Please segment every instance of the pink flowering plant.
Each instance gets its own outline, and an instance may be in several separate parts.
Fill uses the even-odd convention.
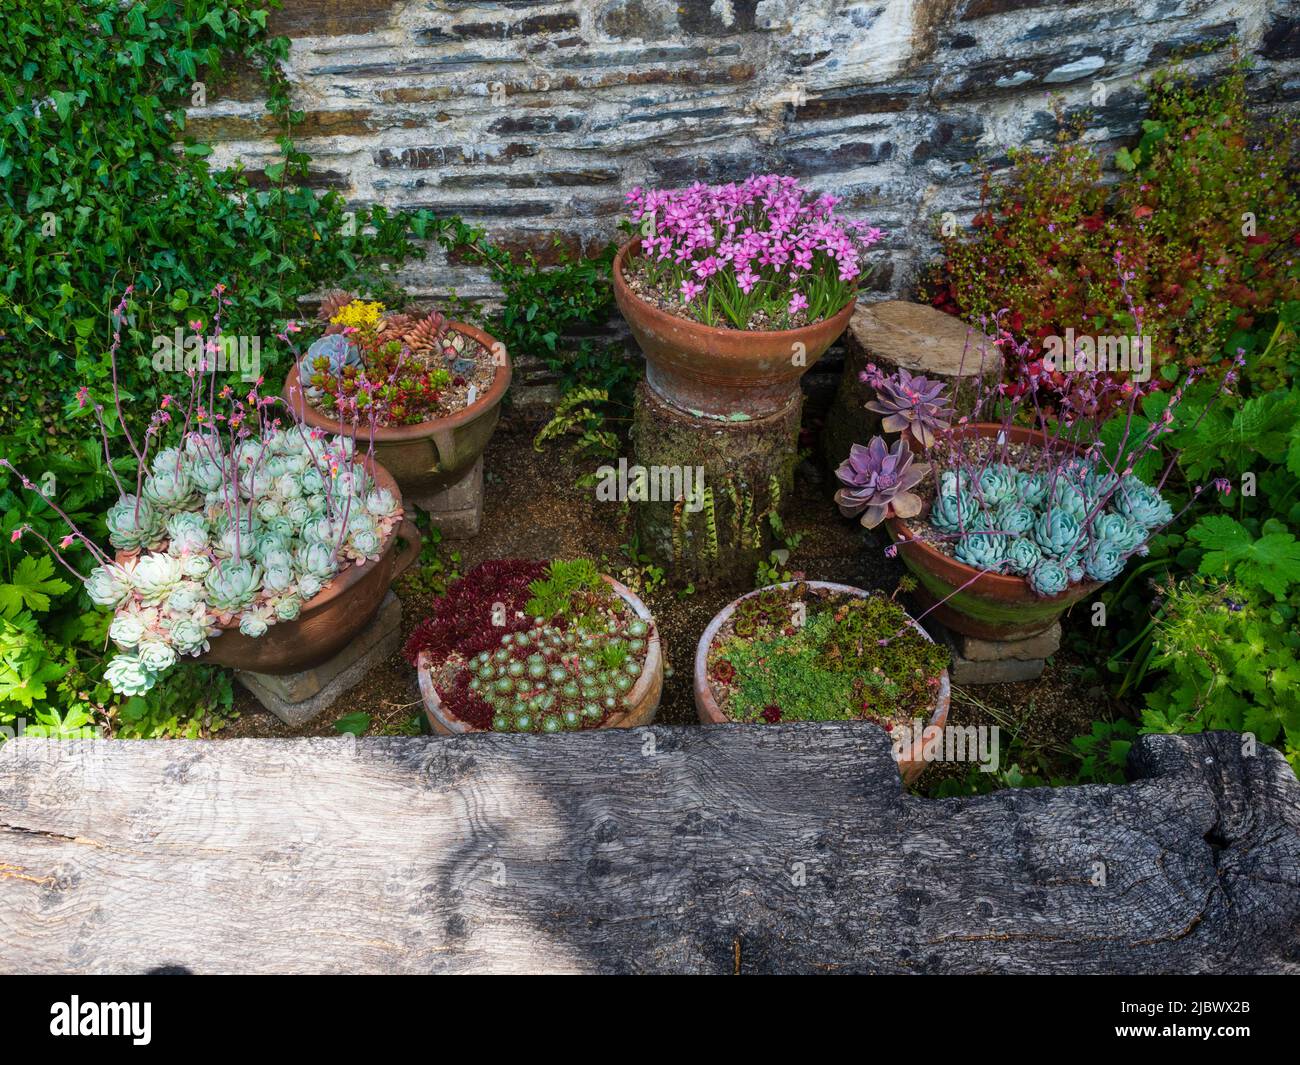
[[[119,650],[104,673],[114,691],[127,697],[145,693],[183,656],[200,656],[227,626],[237,625],[243,636],[260,637],[276,622],[289,622],[346,567],[376,561],[402,515],[398,500],[373,478],[373,434],[364,461],[350,436],[328,434],[279,417],[280,398],[260,394],[260,379],[244,393],[217,382],[224,286],[217,286],[213,337],[205,343],[212,360],[188,371],[188,397],[165,396],[143,429],[134,430],[117,383],[117,353],[131,288],[114,309],[114,339],[109,353],[113,376],[112,414],[83,387],[77,394],[78,406],[91,409],[119,495],[105,516],[111,550],[104,550],[80,529],[54,499],[45,500],[70,529],[57,546],[27,525],[14,530],[13,539],[34,534],[83,585],[93,604],[114,614],[107,634]],[[121,436],[130,452],[133,482],[118,478],[109,436]],[[84,576],[61,553],[79,541],[98,563]],[[41,489],[4,459],[0,461],[31,492]]]
[[[866,277],[865,252],[882,238],[882,230],[865,223],[836,215],[837,197],[808,190],[793,176],[752,175],[740,184],[708,185],[698,183],[677,191],[635,188],[626,195],[631,214],[630,230],[640,234],[639,253],[628,260],[625,276],[634,292],[664,309],[707,325],[747,330],[795,329],[831,317],[850,302]]]

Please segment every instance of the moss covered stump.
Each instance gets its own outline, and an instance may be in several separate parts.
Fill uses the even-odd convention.
[[[757,565],[784,542],[783,518],[792,494],[803,395],[797,393],[781,411],[763,418],[727,420],[695,416],[677,410],[658,397],[644,382],[637,389],[632,432],[632,445],[636,464],[630,471],[628,493],[641,550],[683,583],[752,586]]]
[[[858,376],[872,362],[886,375],[900,368],[946,383],[958,415],[970,415],[976,403],[981,377],[986,388],[999,382],[1002,372],[1002,355],[993,342],[955,317],[924,304],[893,300],[860,305],[855,311],[845,335],[846,356],[838,391],[825,423],[821,442],[825,464],[834,469],[848,456],[852,443],[866,444],[872,436],[880,434],[880,416],[865,409],[866,402],[874,397],[874,390]]]

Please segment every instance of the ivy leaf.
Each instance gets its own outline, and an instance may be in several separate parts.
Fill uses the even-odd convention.
[[[53,560],[47,555],[38,556],[25,555],[16,566],[12,583],[0,584],[0,617],[13,618],[25,607],[33,611],[42,613],[48,611],[50,606],[50,597],[68,592],[70,586],[65,580],[52,577],[54,570]]]

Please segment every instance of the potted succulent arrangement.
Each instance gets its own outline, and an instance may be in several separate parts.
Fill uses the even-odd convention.
[[[634,237],[619,250],[612,269],[616,301],[647,359],[647,383],[666,401],[686,412],[727,418],[758,417],[784,409],[798,390],[800,377],[844,331],[852,315],[857,290],[865,278],[864,253],[883,236],[878,228],[836,215],[837,198],[807,190],[793,176],[753,175],[741,183],[654,191],[635,188],[628,195]]]
[[[1036,397],[1041,370],[1030,364],[1021,381],[980,396],[975,412],[1001,410],[1000,421],[959,420],[954,424],[941,385],[897,374],[872,380],[878,394],[870,407],[884,416],[883,428],[904,433],[890,448],[880,436],[865,446],[857,444],[835,473],[842,486],[835,499],[845,516],[860,515],[864,527],[885,526],[904,562],[920,584],[915,595],[926,610],[955,632],[988,639],[1015,640],[1044,631],[1068,608],[1120,574],[1130,556],[1146,553],[1148,539],[1175,518],[1162,492],[1170,467],[1153,485],[1133,471],[1169,428],[1184,389],[1173,388],[1162,417],[1149,424],[1136,416],[1143,386],[1103,374],[1079,375],[1068,392],[1089,416],[1065,404],[1049,414]],[[1128,408],[1123,437],[1105,442],[1097,437],[1093,417],[1098,411]],[[1000,340],[1023,356],[1013,339],[1003,331]],[[914,450],[928,461],[914,462]]]
[[[351,293],[337,291],[326,295],[318,315],[324,331],[298,358],[281,394],[297,418],[312,427],[352,436],[373,436],[377,461],[390,471],[406,497],[421,505],[471,475],[499,420],[500,405],[511,381],[511,363],[503,345],[475,326],[447,320],[440,312],[400,313],[387,310],[382,303],[358,299]]]
[[[945,725],[950,704],[949,651],[932,640],[891,597],[840,584],[814,581],[782,583],[748,593],[729,604],[712,619],[698,643],[694,669],[694,688],[698,716],[703,724],[859,720],[881,725],[888,733],[921,722],[913,742],[895,745],[903,781],[911,784],[926,767],[919,748],[926,729]]]
[[[451,584],[431,615],[414,630],[404,651],[416,669],[428,721],[435,732],[445,735],[485,731],[554,733],[612,727],[632,727],[649,723],[657,709],[663,686],[663,656],[655,621],[639,598],[623,585],[602,573],[591,559],[544,562],[497,560],[480,564]]]
[[[48,502],[70,527],[60,547],[80,541],[100,563],[83,577],[47,542],[51,551],[82,581],[92,602],[114,614],[107,633],[118,650],[104,674],[116,692],[129,696],[147,692],[171,666],[185,657],[260,673],[289,674],[321,664],[342,649],[375,615],[393,578],[419,554],[419,533],[403,516],[401,495],[394,481],[369,455],[357,455],[354,441],[277,418],[278,398],[261,396],[255,383],[244,395],[216,385],[215,372],[189,370],[189,394],[183,405],[167,395],[137,441],[114,384],[115,427],[130,449],[136,472],[134,485],[124,485],[115,471],[103,406],[80,389],[79,403],[91,407],[120,496],[106,514],[111,555],[80,530],[53,499]],[[116,382],[116,354],[127,296],[114,311],[117,330],[110,355]],[[25,488],[38,490],[28,479],[18,474]],[[408,542],[399,559],[399,536]],[[220,344],[220,310],[214,343]]]

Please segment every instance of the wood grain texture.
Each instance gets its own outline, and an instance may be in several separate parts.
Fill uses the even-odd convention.
[[[979,798],[930,801],[903,794],[884,733],[872,726],[838,724],[605,730],[562,737],[482,735],[447,739],[331,739],[114,742],[15,740],[0,748],[0,970],[8,972],[139,972],[174,964],[199,972],[734,972],[771,972],[1300,972],[1300,784],[1274,750],[1243,758],[1235,734],[1144,738],[1133,747],[1130,786],[1007,791]]]

